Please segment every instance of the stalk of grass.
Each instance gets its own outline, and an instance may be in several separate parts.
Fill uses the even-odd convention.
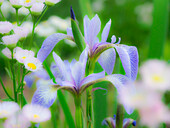
[[[163,55],[164,46],[167,34],[168,22],[168,10],[169,0],[154,0],[153,3],[154,7],[153,14],[153,23],[151,29],[150,43],[149,48],[149,58],[156,58],[160,59]]]

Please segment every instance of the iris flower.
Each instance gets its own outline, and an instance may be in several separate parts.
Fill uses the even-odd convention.
[[[89,48],[89,58],[98,60],[98,61],[103,68],[109,75],[112,74],[114,67],[116,56],[115,48],[120,58],[127,77],[132,81],[136,80],[138,69],[138,52],[136,47],[134,46],[129,46],[121,44],[119,44],[121,39],[119,37],[119,40],[116,44],[116,37],[112,35],[112,39],[111,43],[107,42],[108,35],[110,30],[111,22],[111,20],[107,23],[103,30],[101,37],[101,41],[100,42],[97,36],[100,31],[101,23],[100,19],[99,19],[98,15],[96,15],[90,20],[86,15],[84,18],[84,37],[86,44]],[[59,33],[53,34],[47,38],[46,39],[43,43],[41,48],[38,53],[37,56],[38,59],[43,62],[53,49],[58,42],[64,39],[69,39],[74,41],[72,30],[68,28],[67,31],[67,35],[65,34]]]
[[[116,117],[115,114],[113,118],[111,117],[109,117],[103,120],[102,125],[106,125],[110,127],[108,128],[116,128]],[[128,118],[125,118],[123,121],[123,128],[129,128],[131,125],[136,126],[136,121],[132,119]]]
[[[106,76],[105,75],[105,71],[99,73],[95,73],[91,74],[86,77],[85,76],[85,72],[86,64],[88,57],[88,53],[89,49],[87,46],[86,48],[82,53],[79,58],[79,61],[76,61],[74,58],[70,64],[66,59],[66,61],[62,61],[62,59],[54,52],[53,51],[53,56],[55,61],[55,65],[53,65],[53,73],[56,78],[56,82],[57,84],[54,83],[50,80],[44,80],[46,81],[39,80],[37,83],[37,89],[32,99],[32,103],[35,104],[39,104],[45,107],[50,107],[53,103],[55,100],[57,96],[57,90],[60,89],[68,90],[70,92],[75,96],[76,95],[80,95],[90,86],[98,82],[104,81],[108,81],[110,82],[117,88],[118,92],[122,89],[121,88],[125,86],[129,81],[128,77],[125,76],[120,74],[114,74]],[[125,106],[126,111],[130,114],[133,111]]]

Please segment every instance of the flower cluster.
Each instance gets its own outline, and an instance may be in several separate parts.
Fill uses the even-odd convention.
[[[0,120],[3,120],[4,122],[4,128],[27,128],[32,125],[31,124],[43,122],[49,120],[51,117],[51,112],[49,111],[50,110],[39,105],[28,104],[24,106],[22,110],[20,110],[20,108],[17,103],[13,102],[6,102],[8,101],[0,103]]]
[[[42,69],[42,63],[36,58],[33,56],[35,55],[33,51],[25,50],[19,47],[17,47],[12,51],[14,51],[13,58],[15,58],[19,63],[23,63],[24,64],[26,69],[30,71],[33,71],[34,72]],[[2,50],[2,53],[6,56],[11,59],[12,57],[11,58],[12,54],[11,51],[7,48],[6,48]]]
[[[153,128],[157,127],[161,122],[170,122],[170,111],[166,107],[162,101],[162,97],[163,93],[167,90],[170,90],[170,82],[169,78],[170,72],[170,67],[166,62],[158,60],[149,60],[142,65],[140,69],[141,80],[138,81],[134,84],[137,86],[132,86],[128,85],[128,86],[121,90],[121,94],[119,98],[122,104],[126,104],[128,106],[133,108],[138,109],[140,116],[141,120],[141,123],[149,126]]]

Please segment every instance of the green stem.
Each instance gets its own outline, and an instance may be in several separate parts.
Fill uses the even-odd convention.
[[[75,96],[75,100],[74,98],[75,103],[75,107],[76,109],[75,114],[76,128],[83,128],[83,120],[81,106],[81,96]]]
[[[47,5],[38,19],[35,26],[36,28],[37,26],[46,12],[48,10],[48,6]]]
[[[33,43],[34,33],[35,29],[36,25],[35,27],[36,21],[36,17],[32,15],[33,24],[32,33],[31,39],[30,42],[29,49],[31,49]]]
[[[19,22],[18,13],[18,9],[16,7],[16,16],[17,22],[17,26],[19,26]]]
[[[1,78],[0,76],[0,82],[4,90],[4,91],[9,98],[13,101],[15,100],[10,96],[5,87]]]
[[[117,107],[116,120],[116,128],[123,128],[123,123],[124,113],[124,109],[122,105],[118,103]]]
[[[22,22],[18,25],[21,26],[24,21],[28,18],[31,13],[30,13],[21,21]]]
[[[93,109],[92,94],[91,95],[92,90],[92,86],[91,85],[88,89],[87,87],[86,96],[86,110],[87,124],[87,128],[93,128],[93,119],[94,121]],[[90,74],[92,74],[94,70],[95,66],[95,62],[91,59],[89,59],[89,64],[87,68],[86,75],[87,76]]]
[[[14,64],[14,60],[13,56],[14,58],[14,53],[12,49],[12,72],[13,78],[12,76],[13,80],[13,88],[14,94],[15,102],[17,102],[17,94],[16,87],[15,74]]]
[[[21,83],[21,109],[23,106],[23,99],[24,101],[23,97],[23,93],[24,87],[23,89],[24,85],[24,79],[26,71],[25,67],[23,67],[23,71]]]
[[[4,22],[5,20],[6,22],[6,19],[3,14],[1,9],[1,5],[0,8],[0,12]]]

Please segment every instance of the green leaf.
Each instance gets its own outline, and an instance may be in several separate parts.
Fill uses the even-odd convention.
[[[86,45],[84,38],[75,20],[71,19],[71,22],[72,30],[75,42],[80,50],[81,52],[85,49]]]
[[[164,46],[167,34],[168,22],[168,10],[169,12],[168,6],[169,4],[169,0],[154,0],[154,4],[153,17],[153,22],[151,30],[150,42],[149,51],[149,58],[158,58],[158,59],[162,57],[163,55]]]

